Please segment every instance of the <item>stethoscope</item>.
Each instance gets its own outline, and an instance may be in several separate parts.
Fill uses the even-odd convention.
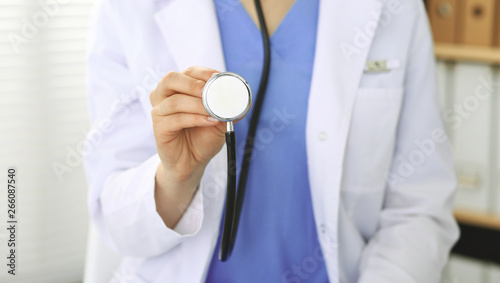
[[[208,80],[203,90],[202,98],[204,106],[208,113],[217,120],[227,122],[227,131],[225,135],[226,140],[228,168],[227,169],[227,188],[224,223],[219,254],[219,259],[224,262],[230,257],[235,241],[244,197],[250,162],[253,150],[253,143],[268,81],[270,65],[270,48],[269,37],[266,24],[264,18],[260,1],[254,0],[257,12],[263,40],[264,50],[264,61],[263,70],[256,100],[250,122],[243,158],[237,194],[236,193],[236,149],[235,136],[233,122],[243,117],[248,111],[252,103],[252,95],[250,87],[243,77],[231,72],[223,72],[215,74]]]

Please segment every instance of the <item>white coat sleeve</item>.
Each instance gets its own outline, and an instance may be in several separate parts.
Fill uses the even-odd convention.
[[[413,32],[413,41],[410,48],[405,83],[405,94],[399,122],[396,146],[393,163],[388,179],[388,186],[382,212],[379,219],[379,229],[369,242],[363,253],[360,268],[359,283],[403,283],[407,282],[430,283],[438,282],[452,246],[458,238],[459,231],[452,214],[453,195],[456,188],[456,180],[450,146],[448,142],[442,134],[444,130],[438,104],[433,43],[422,1],[414,1],[419,3],[417,20]]]
[[[120,40],[121,29],[118,20],[118,6],[114,6],[110,0],[102,0],[96,5],[91,22],[88,44],[88,54],[87,87],[92,128],[87,137],[84,153],[87,177],[89,184],[89,196],[88,203],[91,220],[106,243],[116,252],[124,256],[151,257],[167,252],[175,246],[181,243],[184,238],[196,234],[200,228],[203,216],[203,209],[196,209],[198,213],[190,213],[192,206],[201,195],[200,190],[195,194],[195,198],[184,215],[174,230],[167,228],[156,210],[154,195],[156,169],[160,162],[155,146],[150,114],[145,111],[140,102],[145,99],[149,102],[149,94],[142,98],[135,89],[135,84],[127,63]]]

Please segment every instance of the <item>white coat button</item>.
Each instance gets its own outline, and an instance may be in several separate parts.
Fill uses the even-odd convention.
[[[320,230],[322,234],[325,234],[326,232],[326,225],[325,224],[321,224],[320,226]]]
[[[320,141],[326,141],[327,139],[327,133],[325,131],[321,131],[320,133],[319,131],[318,138]]]

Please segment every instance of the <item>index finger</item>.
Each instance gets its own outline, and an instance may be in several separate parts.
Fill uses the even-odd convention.
[[[213,74],[221,72],[210,68],[198,66],[191,66],[180,73],[182,73],[186,75],[196,79],[205,81],[205,82],[209,80]]]
[[[201,97],[201,92],[206,82],[214,73],[218,73],[220,71],[204,67],[192,66],[179,73],[172,71],[166,74],[159,83],[156,89],[153,90],[150,95],[150,102],[153,107],[161,102],[167,97],[176,93],[181,93]]]

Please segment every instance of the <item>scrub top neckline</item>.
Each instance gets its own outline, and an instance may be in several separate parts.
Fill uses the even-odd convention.
[[[276,37],[275,35],[280,33],[280,30],[282,30],[291,16],[292,12],[296,9],[296,7],[301,0],[295,0],[291,7],[288,10],[285,15],[272,34],[269,35],[269,39],[272,40]],[[260,36],[261,34],[261,30],[259,26],[254,21],[251,17],[247,10],[239,0],[238,2],[239,8],[243,10],[245,15],[244,17],[246,22],[250,22],[252,24],[246,24],[251,27],[252,27],[252,32],[257,32]]]

